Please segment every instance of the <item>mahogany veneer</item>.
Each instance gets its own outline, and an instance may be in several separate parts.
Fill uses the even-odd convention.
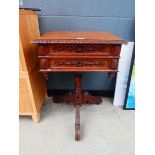
[[[114,77],[118,70],[118,64],[120,56],[120,52],[122,44],[126,44],[127,42],[121,38],[117,36],[110,33],[104,32],[64,32],[49,32],[39,37],[32,42],[38,44],[38,57],[40,61],[40,72],[42,72],[47,79],[48,77],[48,72],[75,72],[75,90],[67,95],[54,97],[54,102],[69,102],[73,104],[76,108],[75,123],[75,140],[80,140],[80,106],[85,103],[93,103],[97,104],[101,103],[101,98],[97,96],[93,96],[87,92],[81,90],[81,72],[108,72],[109,78]]]

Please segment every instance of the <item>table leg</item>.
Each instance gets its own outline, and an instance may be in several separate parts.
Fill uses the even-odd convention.
[[[80,140],[80,107],[82,103],[81,102],[81,95],[82,97],[81,92],[82,94],[81,87],[81,74],[79,73],[75,73],[75,94],[74,105],[76,109],[75,120],[75,140]]]
[[[95,104],[100,104],[102,100],[101,97],[97,96],[92,96],[89,92],[85,91],[83,91],[81,90],[81,86],[82,80],[81,73],[75,73],[74,81],[75,80],[74,84],[75,86],[74,91],[72,91],[72,92],[65,95],[58,96],[54,96],[53,101],[55,102],[59,102],[59,103],[63,102],[67,102],[72,103],[75,107],[75,140],[80,140],[80,109],[81,105],[86,103]]]
[[[75,140],[80,140],[80,105],[76,105],[75,107],[76,107],[75,122]]]

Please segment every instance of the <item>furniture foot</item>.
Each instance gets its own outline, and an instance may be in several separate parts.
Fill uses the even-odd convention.
[[[32,115],[32,119],[34,123],[38,123],[40,120],[40,113],[36,113]]]
[[[53,101],[56,103],[74,103],[74,96],[72,92],[70,92],[64,95],[59,96],[55,96],[53,97]]]
[[[92,104],[98,104],[102,103],[102,101],[101,97],[97,96],[93,96],[87,91],[82,91],[81,98],[82,105],[83,104],[87,103]],[[55,96],[53,97],[53,101],[56,103],[74,103],[75,93],[76,92],[68,92],[70,93],[60,96]]]
[[[97,96],[93,96],[87,91],[83,91],[82,94],[82,103],[85,104],[83,103],[96,104],[100,104],[102,101],[101,97]]]
[[[76,109],[75,122],[75,139],[76,141],[80,140],[80,105],[76,105],[75,107]]]

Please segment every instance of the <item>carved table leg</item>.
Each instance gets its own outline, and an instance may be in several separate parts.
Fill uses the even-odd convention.
[[[76,105],[75,107],[76,107],[75,122],[75,140],[80,140],[80,105]]]
[[[75,73],[75,94],[74,105],[76,109],[75,122],[75,140],[80,140],[80,107],[82,103],[81,102],[81,74],[79,73]]]
[[[81,105],[85,103],[96,104],[100,104],[102,100],[101,97],[97,96],[92,96],[89,92],[85,91],[82,91],[81,88],[81,83],[82,79],[81,77],[81,73],[75,73],[75,79],[74,77],[75,83],[75,87],[74,91],[71,92],[65,95],[58,96],[54,96],[53,99],[54,102],[58,102],[58,103],[62,102],[66,102],[73,103],[76,109],[75,112],[75,140],[80,140],[80,109]]]

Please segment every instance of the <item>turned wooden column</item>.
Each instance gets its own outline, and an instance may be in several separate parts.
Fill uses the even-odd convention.
[[[76,109],[75,116],[75,140],[80,140],[80,107],[82,103],[82,97],[81,93],[82,95],[81,84],[81,80],[82,82],[81,77],[81,73],[75,73],[75,92],[74,105]]]

